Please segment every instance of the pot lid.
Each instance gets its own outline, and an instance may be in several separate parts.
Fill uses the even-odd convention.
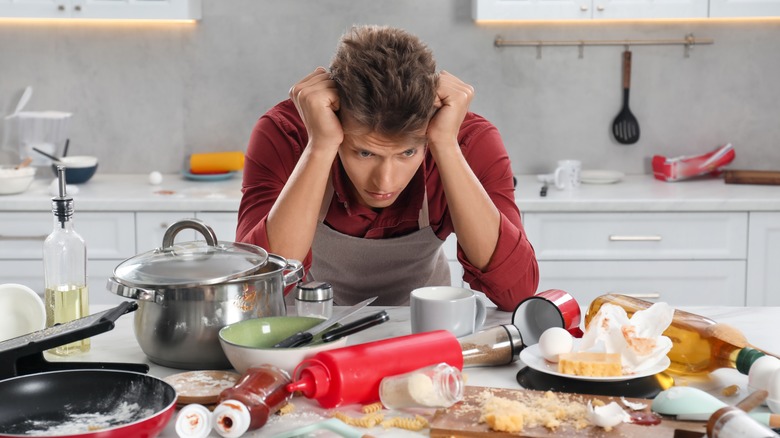
[[[136,256],[124,261],[114,269],[114,279],[125,286],[145,288],[174,287],[193,287],[217,284],[250,275],[265,265],[268,260],[268,253],[261,247],[249,244],[218,241],[210,228],[206,226],[209,232],[203,234],[208,241],[195,241],[172,244],[175,233],[185,228],[194,228],[200,230],[198,220],[184,220],[189,221],[182,225],[181,221],[171,226],[166,234],[162,247]],[[176,232],[169,232],[176,226]]]

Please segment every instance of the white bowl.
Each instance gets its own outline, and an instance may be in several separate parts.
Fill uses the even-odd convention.
[[[34,179],[36,170],[34,167],[27,167],[16,169],[12,166],[0,166],[0,194],[2,195],[22,193],[28,189]]]
[[[0,285],[0,309],[2,309],[2,318],[0,318],[0,341],[6,340],[31,333],[45,328],[46,317],[44,304],[40,296],[27,286],[11,283]]]
[[[312,356],[321,351],[329,350],[345,346],[347,342],[347,337],[343,337],[334,341],[326,343],[318,343],[319,337],[315,337],[312,344],[294,348],[273,348],[272,346],[284,339],[300,331],[309,329],[324,320],[317,318],[293,316],[276,316],[250,319],[231,324],[220,330],[219,339],[224,352],[231,364],[238,372],[244,374],[249,367],[265,364],[269,364],[279,367],[292,375],[294,369],[301,361]]]

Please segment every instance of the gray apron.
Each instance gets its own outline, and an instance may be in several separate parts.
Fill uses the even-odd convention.
[[[442,247],[443,241],[438,238],[430,226],[427,195],[426,191],[418,220],[419,230],[404,236],[385,239],[367,239],[341,234],[323,223],[335,191],[329,179],[320,213],[316,231],[312,246],[312,265],[309,273],[311,278],[330,283],[333,287],[335,305],[351,305],[373,296],[379,296],[373,305],[393,306],[408,305],[410,292],[417,287],[451,285],[449,265]]]

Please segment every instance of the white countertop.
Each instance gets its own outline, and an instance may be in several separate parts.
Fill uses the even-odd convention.
[[[709,317],[718,322],[727,323],[741,330],[752,344],[771,352],[780,352],[780,339],[776,335],[772,322],[780,320],[780,307],[747,308],[743,307],[683,307],[682,310]],[[140,349],[133,333],[133,315],[124,315],[118,319],[115,329],[92,338],[90,352],[67,359],[75,361],[92,361],[146,363],[150,365],[150,374],[159,377],[163,377],[184,371],[164,367],[151,363]],[[676,377],[677,384],[697,386],[707,390],[728,403],[735,404],[747,394],[747,377],[730,368],[713,372],[709,381],[692,380]],[[298,396],[293,401],[296,407],[296,413],[283,416],[274,416],[265,427],[244,436],[251,437],[268,437],[322,420],[325,411],[314,402]],[[467,368],[463,371],[467,376],[467,385],[520,389],[515,376],[524,365],[519,361],[513,364],[499,367]],[[348,343],[354,344],[410,334],[411,330],[408,307],[387,308],[391,320],[386,323],[351,336]],[[484,327],[490,327],[511,322],[511,313],[498,311],[489,307],[487,320]],[[421,434],[392,429],[385,431],[379,426],[367,432],[374,436],[413,437]],[[738,395],[727,398],[720,394],[720,389],[733,383],[741,386]],[[174,417],[160,436],[164,438],[175,438]],[[356,319],[378,311],[379,307],[367,307],[348,320]],[[110,306],[92,306],[91,312],[104,310]],[[219,437],[215,432],[209,437]],[[318,436],[335,436],[323,434]]]
[[[679,211],[780,211],[780,186],[725,184],[722,179],[708,178],[668,183],[656,180],[650,175],[629,175],[616,184],[585,184],[573,190],[563,192],[550,186],[546,198],[539,195],[541,184],[534,175],[519,175],[515,198],[522,212]],[[87,183],[78,185],[79,191],[74,197],[78,211],[237,211],[241,197],[241,173],[226,181],[190,181],[177,174],[164,175],[162,185],[150,185],[146,174],[98,174]],[[50,211],[49,183],[54,179],[41,176],[35,180],[29,190],[21,194],[0,196],[0,211]]]

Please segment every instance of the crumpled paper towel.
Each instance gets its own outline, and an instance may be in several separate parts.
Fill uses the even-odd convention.
[[[621,355],[623,373],[627,375],[638,373],[656,366],[661,362],[672,347],[671,339],[661,334],[668,328],[672,321],[675,310],[665,302],[654,303],[650,308],[636,312],[630,319],[622,307],[611,304],[604,304],[596,315],[590,322],[583,336],[576,349],[580,351],[612,353],[617,353]]]

